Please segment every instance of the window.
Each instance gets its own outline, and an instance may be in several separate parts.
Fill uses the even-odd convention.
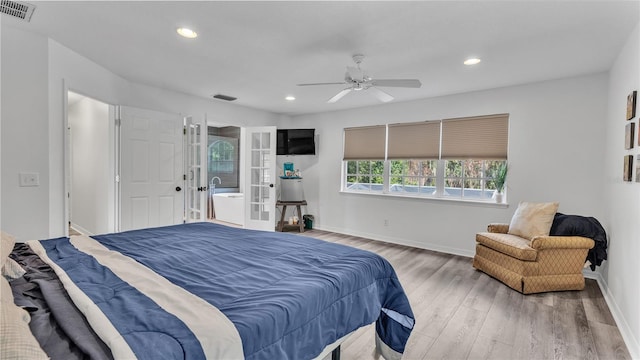
[[[446,160],[444,166],[445,170],[444,179],[444,196],[457,197],[466,199],[487,200],[491,198],[496,188],[493,180],[497,173],[498,168],[507,161],[493,160]]]
[[[389,192],[423,195],[431,195],[435,194],[436,188],[437,160],[390,160]]]
[[[233,145],[229,141],[223,140],[218,140],[211,144],[208,149],[209,153],[209,172],[214,173],[231,173],[234,171],[235,165],[234,153],[235,149]]]
[[[352,191],[430,197],[457,198],[465,200],[485,201],[491,199],[496,189],[494,180],[500,167],[507,163],[508,114],[495,115],[411,123],[391,124],[383,127],[381,126],[345,129],[345,155],[343,161],[343,190]]]
[[[384,183],[384,161],[372,161],[368,160],[358,161],[352,160],[346,162],[347,171],[346,180],[346,189],[353,191],[369,191],[382,192]]]
[[[213,179],[217,177],[220,181],[215,181],[216,188],[229,188],[233,189],[238,188],[239,180],[239,139],[234,137],[221,136],[208,133],[207,158],[208,185],[213,186]]]

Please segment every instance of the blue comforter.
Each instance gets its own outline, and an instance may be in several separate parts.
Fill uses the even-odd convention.
[[[239,333],[245,359],[309,359],[315,357],[328,345],[362,326],[375,322],[377,337],[394,353],[401,355],[414,324],[414,317],[405,294],[391,265],[383,258],[370,252],[302,236],[240,229],[209,223],[195,223],[97,236],[92,237],[109,249],[132,258],[170,281],[219,309],[233,324]],[[80,262],[90,265],[80,267],[72,261],[74,249],[66,238],[41,242],[49,257],[65,270],[81,289],[93,277],[88,270],[99,272],[98,278],[107,286],[128,287],[90,258]],[[194,340],[188,336],[188,328],[170,315],[159,312],[153,319],[134,325],[153,332],[158,328],[171,328],[186,346],[185,357],[197,358],[202,356],[197,349],[190,349]],[[116,328],[128,328],[137,316],[129,314],[132,306],[115,300],[112,308],[104,311]],[[144,305],[138,307],[142,312],[159,311],[134,289],[128,291]],[[146,340],[125,338],[137,355]],[[98,302],[105,296],[90,285],[87,294]],[[125,309],[117,309],[117,303],[122,303]],[[137,340],[143,344],[130,345]]]

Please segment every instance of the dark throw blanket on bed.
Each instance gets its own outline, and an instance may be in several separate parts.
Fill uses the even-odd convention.
[[[49,357],[54,360],[62,359],[67,360],[109,360],[113,358],[110,350],[94,332],[82,314],[75,306],[65,291],[61,282],[51,267],[42,261],[26,244],[17,243],[10,257],[19,263],[26,272],[24,276],[10,282],[16,304],[28,311],[31,317],[29,325],[33,334]]]
[[[595,246],[589,250],[587,257],[591,264],[590,267],[593,272],[596,267],[601,265],[602,261],[607,259],[607,236],[604,229],[597,219],[593,217],[587,217],[575,215],[567,215],[560,213],[556,213],[550,231],[550,235],[555,236],[581,236],[593,239],[595,242]]]

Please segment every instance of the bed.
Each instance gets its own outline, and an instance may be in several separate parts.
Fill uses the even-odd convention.
[[[383,258],[370,252],[299,235],[241,229],[210,223],[193,223],[89,237],[75,236],[17,244],[9,257],[29,272],[10,281],[16,303],[31,312],[30,328],[44,350],[53,358],[61,358],[58,351],[70,352],[63,358],[128,359],[313,359],[329,350],[358,328],[376,322],[375,350],[388,360],[401,357],[414,324],[414,317],[407,298],[391,265]],[[46,295],[32,295],[34,290],[41,290]],[[68,333],[63,342],[60,333]],[[47,327],[57,321],[52,330]]]

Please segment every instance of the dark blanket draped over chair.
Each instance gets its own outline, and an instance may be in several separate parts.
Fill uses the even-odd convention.
[[[604,229],[598,220],[593,217],[587,217],[575,215],[568,215],[560,213],[556,213],[549,235],[556,236],[581,236],[589,238],[595,241],[595,246],[589,250],[587,257],[591,264],[590,267],[592,271],[595,271],[596,266],[600,266],[603,260],[607,260],[607,236]]]

